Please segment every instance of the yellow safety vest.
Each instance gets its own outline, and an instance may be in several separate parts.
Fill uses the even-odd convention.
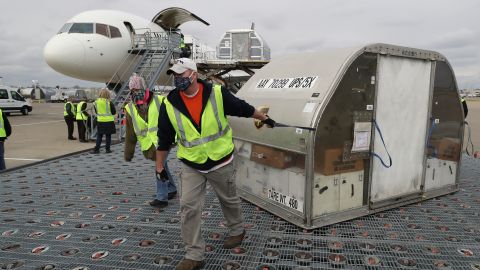
[[[110,101],[107,100],[103,98],[99,98],[95,101],[94,105],[96,109],[97,115],[97,122],[113,122],[114,120],[114,115],[112,115],[110,108]]]
[[[2,111],[0,108],[0,137],[2,137],[2,138],[6,137],[6,132],[4,124],[3,113],[2,115]]]
[[[166,97],[158,95],[153,96],[153,102],[151,102],[148,108],[148,123],[139,115],[136,106],[131,102],[125,106],[125,110],[131,117],[135,133],[140,144],[141,150],[144,151],[148,150],[153,144],[156,148],[158,145],[158,138],[157,134],[158,128],[158,119],[161,102],[162,103]]]
[[[465,100],[463,97],[460,97],[460,101],[462,104]]]
[[[177,153],[177,157],[183,159],[199,164],[205,163],[208,158],[215,161],[219,160],[231,153],[234,148],[232,137],[232,132],[227,119],[224,113],[223,103],[223,99],[220,85],[215,85],[212,90],[211,94],[201,117],[201,133],[198,132],[190,119],[183,114],[177,109],[165,98],[166,109],[168,116],[176,132],[178,138],[179,146]]]
[[[70,108],[72,113],[74,116],[75,118],[76,113],[74,104],[70,102],[66,102],[68,103],[65,103],[64,108],[64,116],[68,116],[68,113],[66,108],[67,104],[70,104],[71,108]]]
[[[179,48],[184,48],[185,47],[184,38],[182,38],[181,37],[180,42]]]
[[[87,120],[88,118],[88,116],[83,112],[81,108],[85,102],[84,101],[80,101],[82,102],[79,102],[76,108],[76,120]]]

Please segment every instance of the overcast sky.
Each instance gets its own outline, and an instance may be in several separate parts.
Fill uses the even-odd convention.
[[[58,73],[49,67],[43,59],[43,47],[68,19],[83,11],[95,9],[111,9],[125,11],[151,20],[158,11],[171,6],[186,8],[211,24],[208,26],[195,22],[186,23],[182,28],[184,33],[194,35],[213,47],[217,45],[221,36],[226,30],[236,28],[249,28],[253,21],[257,32],[265,38],[272,50],[272,57],[299,52],[312,51],[319,51],[325,48],[347,47],[380,42],[438,51],[447,57],[454,69],[460,88],[480,88],[480,0],[397,0],[304,0],[290,1],[268,0],[240,0],[236,1],[218,0],[180,0],[173,1],[161,0],[84,0],[80,1],[60,0],[45,0],[41,1],[21,0],[10,1],[4,0],[0,8],[0,32],[2,36],[0,40],[0,74],[5,84],[28,86],[34,78],[42,85],[81,86],[102,86],[102,84],[74,79]]]

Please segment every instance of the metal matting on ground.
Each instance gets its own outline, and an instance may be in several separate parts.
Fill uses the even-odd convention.
[[[85,153],[13,171],[0,175],[0,269],[172,269],[182,259],[184,252],[180,232],[179,200],[175,197],[167,208],[157,209],[147,205],[155,191],[153,162],[145,160],[138,149],[134,160],[129,163],[123,161],[123,144],[113,146],[113,153],[96,155]],[[478,180],[480,173],[480,161],[464,156],[461,172],[460,191],[454,194],[313,230],[301,229],[247,202],[242,202],[247,237],[241,247],[229,250],[221,247],[226,233],[225,222],[215,194],[208,188],[203,215],[203,234],[206,241],[206,269],[413,269],[480,269],[480,184]],[[177,160],[170,155],[169,165],[176,179],[180,173]]]

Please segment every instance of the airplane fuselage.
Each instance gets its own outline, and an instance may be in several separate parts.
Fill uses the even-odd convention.
[[[154,32],[165,32],[160,26],[143,18],[125,12],[108,10],[93,10],[81,13],[75,16],[68,21],[56,35],[49,40],[44,49],[44,56],[48,65],[58,72],[68,76],[84,80],[106,83],[107,82],[114,83],[123,81],[131,75],[118,68],[126,61],[129,62],[135,61],[134,57],[127,52],[133,48],[133,34],[141,34],[147,31]],[[112,78],[113,74],[121,74],[116,76]]]

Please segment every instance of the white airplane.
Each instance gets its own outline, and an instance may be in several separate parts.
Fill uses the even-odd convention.
[[[120,11],[106,10],[94,10],[81,13],[70,19],[60,30],[56,35],[49,40],[44,49],[44,57],[48,65],[58,72],[68,76],[84,80],[106,83],[110,83],[109,87],[113,88],[116,84],[126,80],[132,74],[126,74],[121,78],[112,78],[118,68],[127,57],[127,61],[135,61],[134,56],[128,54],[134,45],[134,34],[142,34],[147,31],[154,32],[164,32],[170,29],[177,29],[182,24],[189,21],[198,21],[208,25],[208,23],[194,14],[184,9],[173,7],[161,11],[150,21],[135,15]],[[116,74],[123,74],[122,70]]]

